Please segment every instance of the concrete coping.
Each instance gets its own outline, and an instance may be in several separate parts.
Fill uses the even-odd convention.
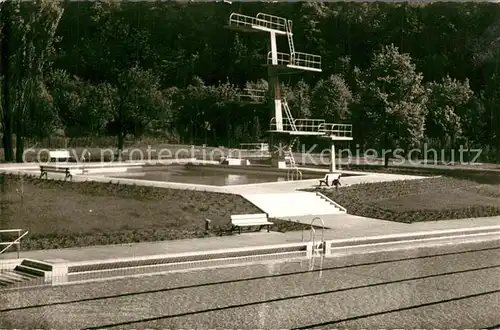
[[[499,230],[500,232],[500,225],[493,226],[486,226],[471,228],[463,228],[429,231],[425,231],[410,233],[393,234],[376,236],[354,238],[331,240],[326,242],[337,247],[348,246],[349,243],[360,245],[361,244],[375,244],[382,241],[392,241],[394,242],[403,240],[420,239],[436,237],[442,237],[447,235],[460,234],[469,234],[494,231]]]
[[[92,265],[134,261],[141,260],[151,260],[167,258],[189,257],[193,256],[214,255],[228,253],[252,251],[253,252],[258,252],[263,250],[299,247],[307,247],[310,242],[300,242],[296,243],[291,243],[272,245],[267,245],[246,247],[223,249],[200,251],[177,253],[153,255],[148,256],[136,257],[115,258],[111,259],[82,261],[80,262],[68,262],[67,267]]]

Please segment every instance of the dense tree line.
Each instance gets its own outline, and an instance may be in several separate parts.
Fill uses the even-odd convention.
[[[500,68],[499,64],[500,8],[492,3],[436,3],[425,5],[382,3],[236,3],[120,2],[62,2],[44,0],[35,2],[8,1],[0,4],[1,129],[5,160],[10,161],[23,152],[25,138],[43,139],[50,136],[81,137],[115,136],[118,147],[122,147],[126,137],[159,136],[175,141],[225,145],[264,139],[271,115],[268,104],[241,103],[241,88],[267,89],[265,58],[269,47],[266,34],[245,34],[223,29],[232,11],[251,15],[264,12],[293,19],[294,45],[298,51],[322,55],[322,74],[305,73],[281,78],[282,89],[295,117],[323,118],[330,122],[353,123],[355,143],[367,147],[414,147],[431,140],[439,146],[455,147],[461,144],[488,147],[491,159],[500,160]],[[279,51],[287,52],[286,37],[279,43]]]

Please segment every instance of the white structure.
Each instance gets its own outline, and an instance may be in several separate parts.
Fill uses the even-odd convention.
[[[296,51],[293,40],[292,21],[284,18],[263,13],[258,13],[255,17],[232,13],[229,19],[229,28],[244,32],[264,32],[269,33],[271,50],[267,55],[267,65],[269,69],[269,90],[274,99],[274,116],[271,120],[269,132],[274,136],[286,137],[288,142],[288,151],[277,159],[277,167],[282,168],[292,168],[292,179],[302,177],[293,157],[292,148],[300,136],[316,136],[331,140],[331,172],[335,171],[335,141],[347,141],[352,140],[352,125],[344,124],[327,123],[321,119],[294,119],[289,108],[285,98],[281,97],[278,75],[292,73],[298,70],[317,72],[321,72],[321,56]],[[277,36],[286,36],[289,48],[288,53],[278,52],[276,40]]]
[[[272,217],[278,218],[295,216],[318,215],[334,215],[345,214],[346,212],[345,208],[324,196],[318,193],[306,192],[286,192],[284,193],[271,193],[249,194],[242,194],[243,197],[251,202]]]

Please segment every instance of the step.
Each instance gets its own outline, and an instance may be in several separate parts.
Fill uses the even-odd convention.
[[[0,272],[0,287],[6,288],[7,287],[15,285],[19,285],[21,283],[30,281],[36,279],[41,278],[41,276],[37,275],[30,274],[13,270],[8,270]]]
[[[344,214],[344,212],[334,205],[314,193],[304,192],[296,192],[294,193],[282,193],[256,194],[241,195],[244,197],[269,215],[269,217],[281,217],[307,215]]]
[[[30,259],[23,259],[23,262],[22,260],[21,265],[37,269],[45,271],[52,271],[52,267],[53,268],[51,264],[36,260]]]
[[[24,274],[28,274],[40,277],[44,277],[45,275],[45,271],[40,269],[27,266],[23,265],[18,265],[17,267],[16,265],[15,271],[20,272]]]
[[[8,271],[0,273],[6,278],[9,278],[16,281],[24,281],[33,279],[39,277],[29,274],[27,274],[14,271]]]
[[[6,276],[2,273],[0,273],[0,283],[2,283],[4,285],[10,285],[21,281],[14,280],[9,277]]]

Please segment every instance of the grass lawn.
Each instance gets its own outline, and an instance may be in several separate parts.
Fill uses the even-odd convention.
[[[24,177],[22,186],[20,177],[12,175],[5,175],[5,193],[0,193],[0,228],[12,229],[17,228],[30,230],[28,238],[22,241],[22,250],[29,250],[152,241],[201,237],[231,234],[230,214],[261,213],[263,212],[240,196],[228,194],[124,185],[90,182],[68,182],[52,180],[40,180],[29,176]],[[281,231],[300,230],[308,226],[286,221],[272,220],[275,224],[270,230]],[[206,217],[212,220],[212,230],[207,234],[204,229]],[[21,202],[21,195],[16,191],[24,186],[24,197]]]
[[[363,184],[340,188],[338,192],[333,189],[325,189],[324,194],[346,208],[348,212],[355,215],[407,223],[425,221],[493,216],[500,215],[500,174],[483,172],[460,178],[446,177],[376,183]]]

